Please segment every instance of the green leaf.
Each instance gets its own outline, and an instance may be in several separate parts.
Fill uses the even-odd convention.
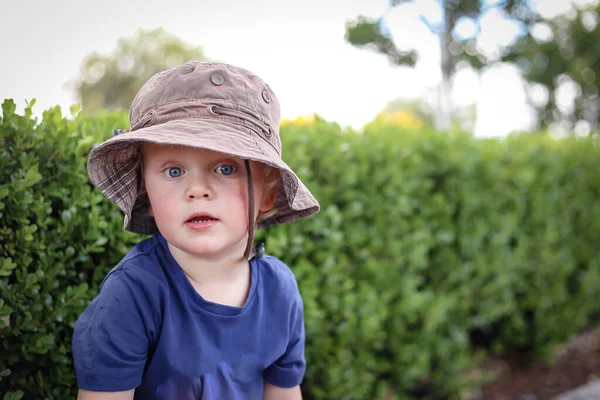
[[[4,307],[0,307],[0,317],[3,317],[8,316],[12,313],[13,309],[7,306],[2,306]]]
[[[16,109],[16,105],[12,99],[5,99],[3,103],[2,102],[3,118],[4,119],[8,120],[9,118],[13,116]]]
[[[38,172],[37,167],[36,167],[29,169],[26,174],[25,181],[29,183],[31,185],[38,182],[41,178],[41,176]]]
[[[20,400],[23,396],[24,395],[23,391],[19,390],[15,392],[7,392],[4,396],[3,400]]]
[[[13,262],[12,258],[3,258],[1,259],[0,268],[6,270],[11,270],[15,268],[16,268],[17,264]]]
[[[72,105],[69,108],[71,115],[74,116],[80,111],[81,107],[81,105],[77,103]]]

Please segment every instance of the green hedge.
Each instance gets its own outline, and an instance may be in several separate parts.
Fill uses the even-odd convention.
[[[115,264],[135,240],[122,229],[122,219],[118,211],[104,200],[102,196],[89,185],[86,169],[86,156],[91,147],[113,123],[124,122],[123,116],[114,114],[106,118],[73,121],[62,118],[59,108],[44,111],[42,122],[36,123],[28,108],[24,116],[14,114],[15,104],[6,100],[2,106],[3,115],[0,125],[0,242],[0,316],[11,313],[10,328],[0,328],[2,348],[0,352],[0,392],[23,390],[26,399],[75,399],[75,382],[70,349],[71,335],[76,319],[96,292],[103,276],[111,264]]]
[[[554,140],[546,136],[520,135],[503,140],[478,140],[461,133],[407,132],[391,126],[371,125],[361,135],[318,119],[313,125],[285,125],[282,129],[284,156],[319,199],[323,210],[315,217],[257,233],[270,253],[285,260],[295,271],[305,303],[308,369],[303,388],[306,399],[434,398],[446,399],[472,384],[470,371],[490,352],[505,354],[517,349],[547,360],[554,345],[600,320],[600,304],[593,299],[600,289],[600,150],[591,139]],[[109,136],[112,129],[128,127],[125,113],[106,113],[93,117],[62,118],[59,108],[45,111],[42,121],[36,122],[29,109],[17,116],[13,102],[4,101],[0,129],[0,316],[10,314],[10,327],[0,328],[0,393],[24,391],[24,398],[73,399],[76,392],[70,352],[71,331],[78,315],[97,292],[102,277],[139,237],[123,231],[121,213],[90,186],[85,170],[86,156],[92,145]]]

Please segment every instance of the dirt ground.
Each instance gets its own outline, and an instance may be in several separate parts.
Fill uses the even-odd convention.
[[[527,363],[522,360],[489,360],[486,367],[499,373],[497,379],[480,390],[472,391],[468,397],[473,400],[549,400],[558,395],[593,381],[600,379],[600,329],[596,329],[573,339],[559,348],[556,355],[556,362],[551,366],[536,366],[524,367]]]

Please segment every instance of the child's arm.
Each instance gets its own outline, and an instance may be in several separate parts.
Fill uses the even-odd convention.
[[[98,294],[79,318],[75,326],[72,343],[73,358],[78,386],[81,390],[80,399],[117,399],[133,399],[133,390],[141,384],[148,352],[151,346],[151,341],[156,333],[154,304],[147,300],[152,296],[149,288],[135,275],[120,269],[112,272],[105,279]],[[121,393],[128,393],[128,397],[124,397]]]
[[[134,396],[135,389],[130,390],[126,391],[114,392],[97,392],[80,389],[78,395],[77,400],[133,400]]]
[[[304,353],[305,343],[304,312],[303,302],[298,289],[296,281],[292,280],[293,287],[285,293],[294,297],[290,300],[289,319],[289,330],[286,336],[287,342],[287,346],[283,354],[264,371],[264,389],[263,400],[301,400],[302,398],[300,386],[305,372],[306,364]]]
[[[263,400],[302,400],[302,398],[300,386],[296,386],[292,388],[284,388],[273,385],[265,381],[263,396]]]

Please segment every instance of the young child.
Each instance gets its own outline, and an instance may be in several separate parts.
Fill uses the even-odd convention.
[[[138,244],[106,276],[97,295],[77,321],[73,337],[73,354],[80,399],[245,399],[301,399],[300,386],[305,370],[303,305],[294,275],[284,263],[253,246],[254,230],[311,216],[320,209],[317,201],[282,159],[279,133],[280,105],[269,86],[250,72],[232,65],[192,61],[154,75],[137,94],[130,109],[131,131],[116,131],[116,136],[94,148],[88,159],[88,170],[92,183],[124,212],[124,229],[152,236]]]

